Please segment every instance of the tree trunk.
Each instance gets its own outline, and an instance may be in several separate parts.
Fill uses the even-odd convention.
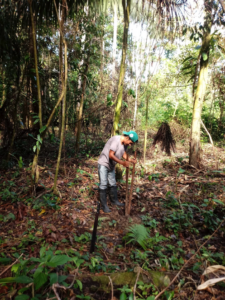
[[[134,110],[133,125],[133,130],[135,130],[136,126],[137,117],[137,113],[138,97],[138,79],[136,79],[135,86],[135,99]]]
[[[57,163],[55,176],[54,181],[54,186],[53,190],[57,193],[57,188],[56,186],[59,169],[61,157],[62,148],[64,136],[65,122],[66,101],[66,97],[67,81],[67,60],[67,44],[65,40],[64,39],[64,43],[65,49],[64,47],[65,53],[64,52],[65,58],[65,72],[64,89],[63,87],[64,92],[64,96],[62,104],[63,109],[62,112],[62,125],[61,132],[59,149]]]
[[[118,12],[117,0],[115,0],[114,3],[114,16],[113,39],[113,43],[112,60],[112,92],[115,92],[115,88],[116,70],[116,59],[117,41],[117,33],[118,21],[117,10]]]
[[[120,120],[120,116],[122,104],[123,88],[125,72],[125,64],[127,48],[128,34],[129,26],[129,22],[130,8],[131,0],[122,0],[124,15],[124,24],[123,43],[122,56],[120,68],[120,72],[118,86],[118,92],[117,96],[115,109],[114,116],[113,131],[113,135],[118,134],[119,132],[119,127],[118,125]]]
[[[83,110],[84,100],[86,85],[87,76],[89,63],[88,64],[89,58],[86,63],[86,65],[83,78],[82,86],[82,90],[80,106],[79,110],[78,123],[76,139],[76,142],[75,147],[78,152],[79,150],[80,139],[81,133],[81,128],[82,122]]]
[[[32,4],[32,0],[29,0],[30,13],[32,28],[32,32],[33,42],[34,52],[35,68],[37,84],[38,99],[39,113],[39,120],[40,128],[42,128],[42,109],[41,94],[41,90],[39,77],[38,66],[38,58],[37,54],[36,39],[36,33],[34,21],[33,17]]]
[[[4,71],[4,67],[3,64],[1,70],[2,84],[2,99],[1,103],[0,108],[3,107],[4,103],[6,99],[5,86],[5,76]]]
[[[147,95],[146,98],[146,112],[145,125],[145,129],[144,144],[144,165],[145,163],[146,152],[147,146],[147,138],[148,122],[148,114],[149,100],[150,96]]]
[[[63,0],[62,6],[61,19],[61,28],[60,33],[59,52],[59,94],[61,94],[64,85],[63,84],[64,77],[63,79],[63,35],[62,37],[64,25],[66,12],[66,2],[67,1]],[[62,120],[63,100],[62,100],[59,113],[59,130],[58,134],[59,138],[61,137],[62,121]],[[60,12],[59,13],[60,15]]]
[[[194,167],[198,168],[200,163],[200,154],[201,150],[200,143],[200,134],[201,116],[202,108],[204,100],[207,82],[208,74],[209,55],[210,45],[210,41],[211,37],[210,32],[211,25],[209,30],[203,34],[203,37],[201,51],[200,70],[197,88],[194,100],[193,114],[191,131],[190,152],[189,160],[189,164],[194,166]]]

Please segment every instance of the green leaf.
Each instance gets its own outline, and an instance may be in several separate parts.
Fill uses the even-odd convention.
[[[33,148],[33,152],[36,152],[36,144]]]
[[[50,275],[49,273],[50,279],[50,285],[51,285],[58,282],[58,277],[57,273],[51,273]]]
[[[62,276],[59,276],[58,282],[61,283],[66,280],[68,276],[64,275],[60,275]]]
[[[40,250],[40,258],[42,258],[43,257],[45,252],[46,252],[46,247],[42,247]]]
[[[15,281],[15,277],[8,277],[0,279],[0,284],[10,283],[14,283]]]
[[[37,119],[32,123],[35,124],[39,122],[39,119]]]
[[[62,265],[66,263],[71,260],[68,256],[64,255],[55,255],[57,256],[53,256],[49,262],[47,264],[48,266],[53,267],[57,267],[58,265]]]
[[[127,298],[126,294],[124,293],[123,292],[120,296],[120,300],[126,300]]]
[[[206,61],[208,59],[208,55],[207,54],[203,52],[202,55],[203,60]]]
[[[46,125],[44,126],[42,128],[41,127],[39,131],[41,134],[44,130],[45,132],[45,129],[48,127]]]
[[[108,102],[112,100],[112,94],[110,92],[107,96],[107,102]]]
[[[78,285],[80,289],[80,292],[82,290],[83,286],[81,281],[80,280],[76,280],[76,282]]]
[[[128,298],[128,300],[133,300],[134,298],[133,292],[132,294],[131,292]]]
[[[0,260],[0,264],[6,264],[11,262],[13,260],[9,258],[2,258],[1,256]]]
[[[147,300],[154,300],[156,298],[153,296],[151,296],[146,299]]]
[[[32,279],[27,276],[23,275],[21,276],[15,277],[15,282],[18,283],[23,283],[27,284],[33,282],[33,279]]]
[[[26,300],[30,298],[28,295],[24,294],[25,295],[19,295],[15,297],[15,300]]]
[[[217,199],[213,199],[212,201],[222,205],[223,205],[225,204],[221,201]]]
[[[48,276],[44,273],[39,273],[34,279],[35,290],[37,290],[47,282]]]

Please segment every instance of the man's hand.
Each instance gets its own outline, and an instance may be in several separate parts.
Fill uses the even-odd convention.
[[[137,163],[137,159],[129,159],[130,162],[134,164],[136,164]]]
[[[130,166],[130,162],[128,161],[123,161],[123,164],[122,165],[127,168],[131,167]]]

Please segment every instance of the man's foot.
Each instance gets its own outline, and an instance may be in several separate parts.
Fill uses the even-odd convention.
[[[118,201],[117,187],[115,186],[111,187],[110,187],[109,191],[109,195],[112,206],[113,205],[121,206],[121,207],[125,206],[125,204]]]
[[[106,189],[104,190],[99,189],[100,202],[102,206],[102,209],[104,213],[110,213],[111,211],[107,205],[107,191]]]

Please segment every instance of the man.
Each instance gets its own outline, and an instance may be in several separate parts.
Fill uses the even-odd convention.
[[[123,136],[114,136],[108,140],[103,149],[100,155],[98,162],[98,171],[100,183],[99,188],[100,200],[102,208],[105,213],[110,213],[111,211],[107,205],[107,188],[109,182],[109,192],[110,200],[112,204],[120,206],[124,206],[124,204],[118,201],[117,188],[115,174],[115,167],[117,162],[125,167],[129,167],[131,163],[136,164],[137,161],[133,159],[126,160],[127,158],[126,150],[128,146],[138,142],[138,137],[137,133],[133,131],[128,132],[123,132]],[[121,160],[122,156],[126,161]]]

